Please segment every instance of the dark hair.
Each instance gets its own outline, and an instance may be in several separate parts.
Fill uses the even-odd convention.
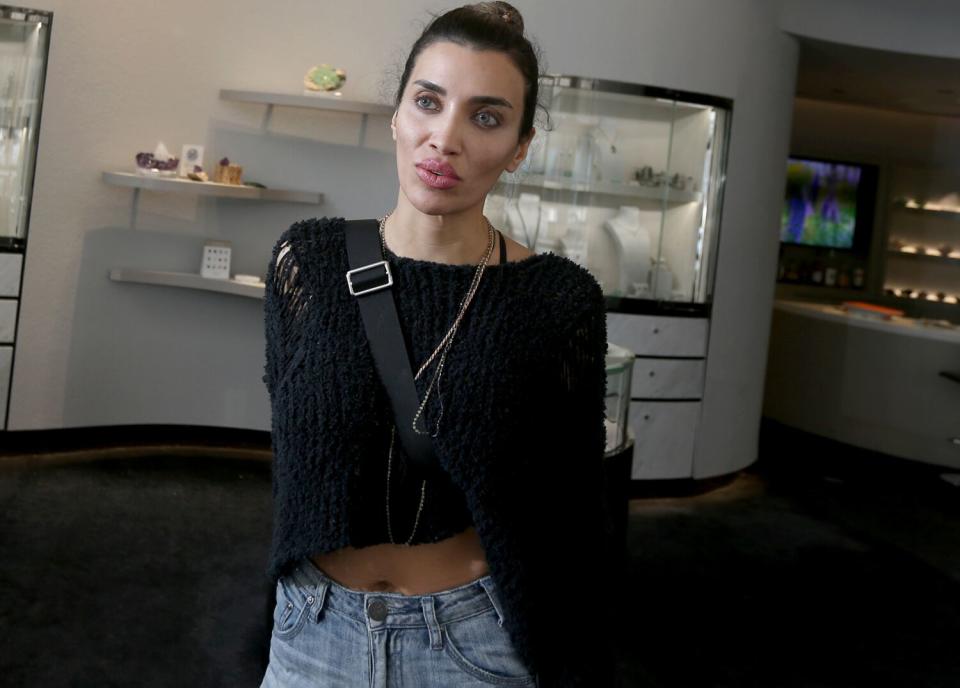
[[[434,17],[413,45],[406,61],[395,98],[395,107],[399,107],[411,72],[420,53],[427,47],[436,42],[447,41],[478,50],[492,50],[507,54],[520,71],[525,81],[524,105],[519,134],[520,140],[530,134],[538,101],[540,71],[538,50],[524,34],[524,24],[520,12],[507,2],[495,1],[462,6]]]

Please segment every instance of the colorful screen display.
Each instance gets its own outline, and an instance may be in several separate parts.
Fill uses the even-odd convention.
[[[782,242],[813,246],[848,249],[853,247],[857,216],[858,197],[864,169],[857,165],[812,160],[790,157],[788,162],[785,204],[782,211],[780,237]]]

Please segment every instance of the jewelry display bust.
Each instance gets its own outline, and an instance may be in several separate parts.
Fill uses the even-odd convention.
[[[615,216],[605,221],[603,226],[609,233],[616,247],[619,258],[619,294],[642,298],[649,295],[649,275],[651,264],[650,234],[648,230],[640,225],[640,208],[622,205]]]

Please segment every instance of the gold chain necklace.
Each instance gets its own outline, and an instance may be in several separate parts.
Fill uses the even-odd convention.
[[[437,419],[435,432],[431,436],[436,438],[443,411],[439,388],[439,380],[442,373],[447,352],[452,344],[453,338],[478,286],[493,249],[494,243],[494,229],[485,216],[483,217],[488,229],[488,243],[486,251],[474,274],[473,279],[464,298],[460,303],[458,314],[453,324],[436,348],[415,374],[416,380],[440,352],[440,359],[436,370],[412,422],[413,430],[420,434],[428,434],[416,428],[416,423],[424,409],[434,385],[437,384],[437,392],[440,403],[440,412]],[[391,429],[391,438],[388,456],[386,496],[386,512],[388,536],[392,544],[396,544],[393,535],[390,511],[390,493],[392,461],[396,427],[394,424]],[[419,504],[411,534],[404,544],[410,546],[417,528],[425,500],[426,480],[422,480]],[[390,213],[379,220],[379,228],[383,257],[386,261],[385,222]]]

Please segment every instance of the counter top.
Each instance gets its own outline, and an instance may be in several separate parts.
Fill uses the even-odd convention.
[[[888,320],[848,313],[838,305],[790,300],[775,300],[774,308],[780,311],[807,316],[836,323],[898,335],[960,344],[960,326],[953,325],[933,324],[941,321],[937,321],[895,316]]]

